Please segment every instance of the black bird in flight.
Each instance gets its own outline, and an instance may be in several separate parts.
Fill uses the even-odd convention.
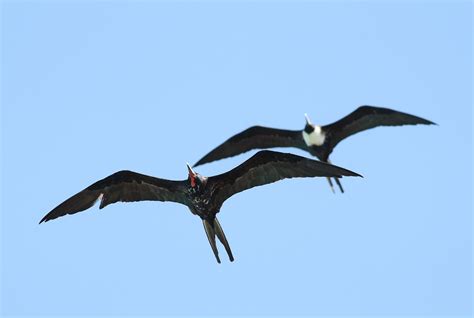
[[[45,222],[69,214],[73,214],[91,208],[100,198],[100,209],[115,202],[126,202],[150,200],[155,201],[170,201],[186,205],[192,213],[199,216],[202,220],[211,247],[218,263],[220,263],[215,237],[216,235],[227,251],[230,261],[234,260],[231,250],[223,231],[216,216],[225,200],[237,193],[255,187],[275,182],[286,178],[305,177],[327,177],[360,176],[356,173],[333,165],[290,154],[271,151],[260,151],[242,164],[225,173],[210,177],[204,177],[197,173],[188,165],[188,179],[180,181],[167,180],[145,175],[130,171],[119,171],[91,185],[68,199],[59,205],[41,219],[40,223]]]
[[[207,163],[230,157],[255,149],[262,149],[280,147],[295,147],[306,151],[320,160],[324,162],[330,163],[329,156],[337,144],[345,138],[362,131],[379,126],[394,126],[423,124],[427,125],[436,124],[428,120],[415,116],[401,112],[386,108],[370,106],[362,106],[343,118],[331,124],[323,126],[313,125],[306,114],[306,127],[302,130],[287,130],[271,128],[260,126],[253,126],[233,136],[207,154],[196,163],[194,167]],[[339,187],[340,191],[344,192],[341,184],[338,178],[334,178]],[[330,177],[326,177],[333,192],[335,191]]]

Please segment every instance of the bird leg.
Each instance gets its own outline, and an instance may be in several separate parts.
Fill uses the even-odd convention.
[[[203,218],[203,223],[207,237],[212,249],[218,263],[220,264],[221,262],[219,257],[217,248],[216,244],[215,235],[216,235],[213,224],[211,224],[208,220],[204,219]]]
[[[217,218],[215,218],[214,221],[214,230],[217,236],[220,241],[224,246],[228,255],[230,261],[233,262],[234,260],[234,256],[233,258],[232,252],[229,245],[221,226]]]

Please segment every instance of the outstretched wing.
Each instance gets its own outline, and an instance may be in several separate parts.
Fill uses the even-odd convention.
[[[322,127],[323,130],[328,136],[331,149],[335,147],[340,141],[349,136],[368,129],[380,126],[389,126],[412,125],[422,124],[429,125],[436,124],[428,120],[412,115],[386,108],[370,106],[361,106],[345,117],[334,123]]]
[[[100,209],[110,204],[121,201],[122,202],[143,201],[147,200],[160,201],[171,201],[186,204],[185,188],[184,181],[174,181],[157,178],[129,171],[119,171],[95,183],[71,197],[59,205],[42,218],[40,223],[45,222],[69,214],[73,214],[87,209],[93,206],[98,199],[101,198]]]
[[[291,154],[271,151],[260,151],[242,164],[231,170],[223,174],[208,178],[208,184],[215,187],[215,194],[217,201],[221,203],[231,196],[239,192],[255,187],[275,182],[286,178],[305,177],[330,177],[353,176],[360,176],[359,174],[324,162],[309,159],[299,156]]]
[[[259,126],[253,126],[233,136],[200,159],[194,166],[200,165],[225,158],[230,157],[255,149],[262,149],[280,147],[295,147],[307,150],[306,146],[302,137],[302,130],[297,131],[277,129]]]

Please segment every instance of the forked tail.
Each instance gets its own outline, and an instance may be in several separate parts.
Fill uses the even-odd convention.
[[[233,262],[234,258],[228,242],[217,218],[214,218],[214,220],[203,219],[203,223],[206,234],[214,254],[218,263],[221,263],[218,253],[215,236],[217,236],[219,240],[224,246],[228,255],[230,261]]]
[[[343,192],[344,194],[344,190],[341,184],[340,179],[340,178],[335,177],[335,179],[334,177],[335,181],[337,184],[342,194]]]
[[[342,194],[344,191],[341,183],[338,177],[334,177],[334,179],[339,188]],[[335,193],[335,192],[331,178],[332,177],[326,177],[330,186],[332,192]],[[326,161],[326,162],[330,164],[332,164],[328,158]],[[323,162],[325,161],[323,160],[322,160]]]

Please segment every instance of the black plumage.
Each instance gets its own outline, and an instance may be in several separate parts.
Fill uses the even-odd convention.
[[[216,235],[224,246],[231,261],[234,259],[229,245],[222,229],[216,217],[224,201],[236,193],[258,186],[278,181],[286,178],[305,177],[327,177],[360,176],[356,173],[336,166],[294,155],[271,151],[261,151],[237,167],[225,173],[210,177],[204,177],[194,172],[188,165],[188,179],[180,181],[174,181],[157,178],[130,171],[119,171],[95,183],[76,194],[59,205],[41,219],[40,223],[45,222],[69,214],[73,214],[90,208],[100,198],[100,208],[119,201],[126,202],[150,200],[155,201],[171,201],[186,205],[191,211],[202,219],[209,242],[217,260],[220,264],[215,237]]]
[[[435,123],[425,119],[405,113],[386,108],[370,106],[362,106],[343,118],[331,124],[323,126],[317,126],[312,124],[308,118],[304,130],[287,130],[256,126],[251,127],[233,136],[207,154],[196,163],[194,167],[217,160],[234,156],[255,149],[263,149],[279,147],[292,147],[304,150],[324,162],[329,162],[329,156],[338,143],[349,136],[368,129],[380,126],[389,126],[412,125],[421,124],[430,125]],[[344,192],[338,178],[334,178],[342,192]],[[330,177],[328,180],[332,189],[332,183]]]

